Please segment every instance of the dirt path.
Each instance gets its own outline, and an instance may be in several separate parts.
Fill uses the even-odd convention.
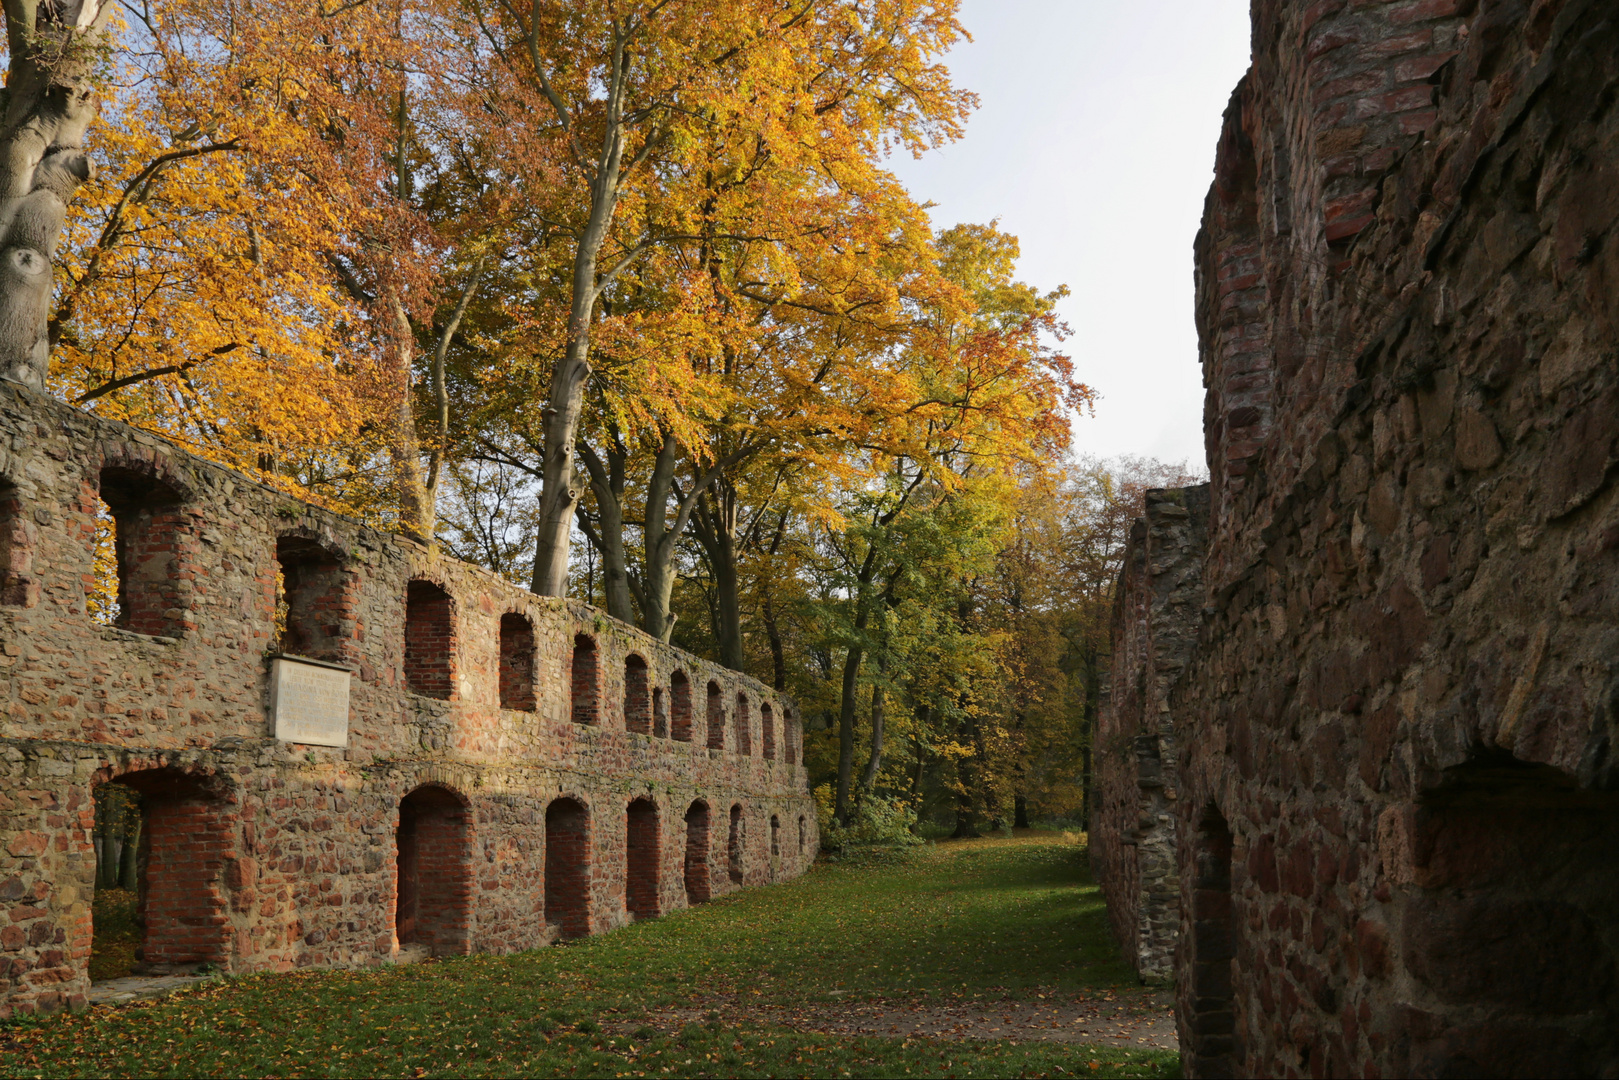
[[[953,1001],[945,1002],[924,998],[867,999],[842,1003],[808,1003],[796,1006],[747,1004],[734,999],[714,999],[704,1004],[654,1014],[653,1025],[672,1028],[705,1020],[713,1012],[727,1025],[747,1024],[776,1026],[802,1032],[876,1036],[1059,1042],[1176,1050],[1178,1046],[1170,994],[1143,992],[1110,996],[1051,995],[1044,998]]]

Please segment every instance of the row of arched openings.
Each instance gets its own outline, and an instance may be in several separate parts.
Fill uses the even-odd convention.
[[[663,686],[653,686],[646,658],[632,652],[624,659],[623,708],[625,731],[683,742],[698,741],[691,684],[685,672],[676,669],[669,677],[667,708]],[[573,720],[582,724],[597,724],[601,720],[598,648],[590,635],[578,634],[575,640],[572,665]],[[726,745],[726,714],[723,691],[717,680],[707,683],[702,743],[709,749],[723,750]],[[746,694],[738,693],[732,713],[732,748],[745,757],[753,754],[750,703]],[[776,718],[770,703],[761,703],[762,756],[767,760],[777,760]],[[786,728],[781,737],[782,756],[787,764],[797,764],[798,737],[790,711],[782,716]]]
[[[464,806],[444,789],[424,788],[407,796],[400,809],[397,931],[401,946],[426,945],[436,953],[453,952],[465,939],[470,913],[470,823]],[[580,800],[562,796],[550,802],[545,815],[544,918],[560,940],[576,939],[592,933],[591,903],[593,867],[589,812]],[[624,898],[627,911],[634,920],[656,917],[664,912],[662,881],[663,860],[660,809],[651,798],[639,797],[628,802],[625,812]],[[683,886],[688,905],[707,902],[712,894],[710,806],[697,799],[684,814]],[[731,883],[744,883],[747,819],[741,804],[730,806],[724,872]],[[780,818],[770,815],[771,855],[780,856]],[[806,820],[799,818],[799,847],[802,854],[807,835]],[[460,865],[452,866],[447,860],[451,850],[462,852]]]
[[[95,787],[95,885],[133,908],[128,924],[143,928],[141,941],[124,943],[131,955],[151,966],[227,963],[231,929],[221,869],[229,861],[233,840],[230,809],[222,792],[208,779],[168,767],[131,773]],[[462,796],[447,787],[428,783],[401,798],[396,835],[394,926],[398,944],[440,956],[471,951],[473,887],[472,810]],[[589,811],[581,800],[563,796],[550,802],[545,813],[544,917],[562,940],[590,934],[593,865]],[[710,803],[697,799],[685,810],[681,869],[686,902],[694,906],[711,899],[715,873],[738,885],[744,881],[747,817],[740,803],[726,809],[723,867],[712,865]],[[666,910],[662,879],[664,834],[659,806],[651,799],[639,796],[625,806],[624,904],[633,919],[655,918]],[[771,856],[781,855],[780,818],[769,816]],[[799,817],[799,854],[807,842],[807,821]],[[97,926],[97,951],[104,953],[105,926]],[[109,978],[129,973],[126,969],[99,976]]]

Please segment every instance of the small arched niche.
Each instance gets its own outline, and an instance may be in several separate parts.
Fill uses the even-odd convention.
[[[670,677],[670,736],[674,741],[687,742],[692,741],[692,709],[690,683],[684,672],[677,670]]]
[[[352,634],[353,618],[347,589],[348,577],[338,557],[317,541],[300,535],[282,535],[276,541],[277,581],[277,649],[283,653],[334,662],[342,660]]]
[[[633,653],[626,656],[624,674],[624,713],[626,730],[632,733],[647,735],[651,733],[651,711],[648,667],[644,658]]]
[[[106,511],[101,519],[112,532],[111,568],[116,576],[115,596],[102,598],[90,606],[108,623],[130,632],[151,636],[177,637],[187,628],[189,592],[179,587],[187,530],[180,491],[154,475],[120,465],[108,465],[99,474],[99,495]]]
[[[503,709],[532,712],[536,710],[535,675],[535,636],[532,623],[526,615],[510,611],[500,618],[499,683],[500,704]]]
[[[585,725],[595,725],[599,723],[599,677],[598,652],[595,640],[590,635],[581,633],[575,636],[571,662],[571,718],[574,723]]]
[[[421,696],[451,701],[454,697],[454,634],[451,597],[442,587],[430,581],[417,579],[410,582],[407,586],[404,654],[406,682],[410,691]]]

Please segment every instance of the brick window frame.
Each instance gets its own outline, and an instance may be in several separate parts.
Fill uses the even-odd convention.
[[[276,646],[279,652],[338,663],[351,658],[355,626],[354,605],[355,596],[354,575],[346,568],[343,556],[318,539],[301,531],[278,534],[274,554],[282,580],[282,599],[286,605],[286,622]]]
[[[586,633],[576,633],[570,661],[570,716],[573,723],[594,726],[600,723],[600,651],[594,638]]]
[[[185,508],[188,491],[159,473],[150,463],[110,460],[102,466],[97,478],[97,493],[112,518],[118,582],[119,614],[113,625],[129,632],[148,636],[179,637],[191,628],[189,588],[181,588],[195,547],[194,529]]]
[[[1193,893],[1189,944],[1191,955],[1191,986],[1182,993],[1190,995],[1190,1007],[1185,1013],[1189,1039],[1188,1049],[1198,1076],[1230,1076],[1243,1057],[1235,1025],[1232,970],[1237,929],[1233,914],[1232,877],[1234,837],[1222,813],[1212,804],[1205,809],[1193,840]]]
[[[776,756],[775,718],[771,704],[767,702],[762,702],[760,708],[761,717],[762,755],[765,760],[774,761]]]
[[[707,685],[707,707],[706,711],[707,733],[707,749],[723,750],[725,746],[725,714],[723,702],[723,691],[717,682],[711,680]]]
[[[677,670],[670,675],[670,738],[675,741],[692,742],[692,712],[691,691],[689,679],[683,671]]]
[[[532,621],[521,612],[507,612],[501,616],[499,627],[499,700],[501,709],[532,712],[537,708],[535,685],[536,659],[536,640]]]
[[[732,749],[737,754],[743,756],[752,756],[751,723],[749,700],[745,694],[739,693],[736,698],[733,719],[734,736]]]
[[[638,654],[632,653],[626,656],[624,667],[624,694],[623,711],[626,731],[644,735],[652,735],[652,708],[649,669],[646,660]]]
[[[424,578],[410,580],[407,586],[404,625],[404,675],[409,691],[418,695],[439,700],[452,701],[456,699],[456,648],[455,605],[452,597],[440,584]]]
[[[785,763],[790,766],[796,765],[798,760],[801,737],[800,725],[790,709],[783,708],[783,755]]]

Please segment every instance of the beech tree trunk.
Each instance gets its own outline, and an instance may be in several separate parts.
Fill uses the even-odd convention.
[[[871,794],[875,789],[876,783],[881,770],[884,749],[885,731],[885,695],[879,682],[872,685],[871,714],[870,754],[861,782],[862,794]],[[885,670],[886,665],[880,658],[878,664],[879,674]]]
[[[93,174],[93,164],[83,148],[85,134],[97,111],[90,79],[98,52],[110,43],[105,26],[114,6],[109,0],[66,0],[42,5],[38,0],[4,0],[10,58],[3,111],[0,115],[0,376],[43,390],[49,371],[49,317],[54,279],[54,258],[69,202],[78,187]]]

